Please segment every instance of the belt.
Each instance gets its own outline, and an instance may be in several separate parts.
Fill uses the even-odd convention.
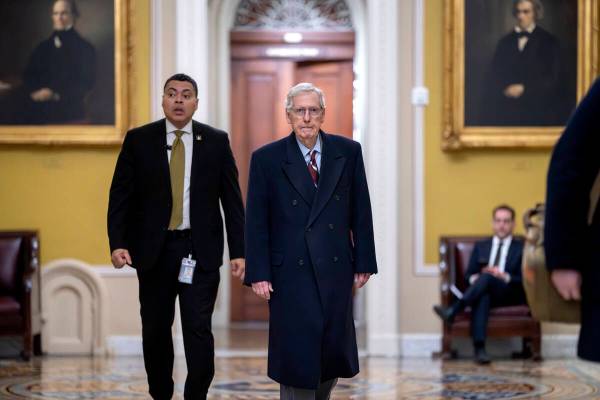
[[[166,236],[168,239],[183,238],[190,238],[191,236],[191,229],[185,229],[183,230],[167,230],[167,232]]]

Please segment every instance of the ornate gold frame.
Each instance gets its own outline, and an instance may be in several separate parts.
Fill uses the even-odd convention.
[[[444,29],[444,102],[443,109],[444,121],[442,137],[442,150],[458,150],[468,148],[497,147],[540,148],[553,146],[564,127],[481,127],[475,126],[465,127],[464,122],[465,92],[464,84],[465,30],[465,0],[445,0]],[[578,0],[577,100],[579,101],[596,77],[598,72],[598,0]]]
[[[132,33],[133,29],[131,22],[134,0],[114,0],[115,8],[114,18],[115,22],[115,125],[6,125],[0,126],[0,143],[23,144],[90,144],[101,145],[121,143],[124,134],[130,124],[134,110],[133,103],[130,99],[129,93],[133,93],[133,84],[132,73],[134,66]]]

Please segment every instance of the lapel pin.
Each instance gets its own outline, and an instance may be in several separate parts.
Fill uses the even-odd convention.
[[[198,134],[195,136],[195,138],[197,141],[201,141],[202,139],[202,135]]]

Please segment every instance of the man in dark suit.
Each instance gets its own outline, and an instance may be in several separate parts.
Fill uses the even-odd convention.
[[[543,17],[543,7],[540,0],[513,0],[513,14],[517,22],[512,32],[506,35],[498,42],[486,80],[484,98],[485,110],[482,114],[482,125],[521,126],[543,126],[564,124],[575,101],[575,92],[570,97],[564,95],[564,80],[559,43],[556,37],[536,24]],[[567,97],[570,102],[563,101]]]
[[[34,50],[25,69],[23,79],[24,105],[15,111],[15,122],[29,124],[41,124],[84,123],[86,112],[84,99],[94,86],[96,78],[96,55],[94,47],[78,33],[74,25],[80,13],[74,0],[55,0],[51,11],[54,30],[50,37],[40,43]]]
[[[171,399],[173,392],[173,347],[171,329],[174,318],[175,298],[179,296],[185,353],[188,371],[184,394],[185,399],[205,399],[214,374],[214,344],[211,328],[211,319],[220,279],[219,268],[222,263],[224,240],[220,203],[223,208],[233,275],[244,278],[244,212],[238,181],[238,173],[226,133],[191,119],[198,105],[196,82],[185,74],[176,74],[165,82],[162,105],[166,118],[132,130],[127,133],[117,162],[111,187],[108,214],[108,230],[113,264],[118,269],[127,264],[136,268],[139,282],[144,359],[151,396],[155,399]]]
[[[547,267],[551,272],[551,278],[561,296],[568,300],[581,300],[581,326],[578,345],[578,357],[600,363],[600,219],[598,211],[598,200],[600,161],[599,151],[600,147],[600,81],[597,80],[579,105],[555,147],[552,156],[548,173],[544,239]]]
[[[493,226],[494,236],[489,239],[477,242],[471,255],[465,278],[469,286],[461,298],[450,307],[444,308],[438,305],[434,306],[434,310],[443,320],[451,322],[458,313],[468,306],[471,306],[471,329],[476,361],[481,364],[489,363],[490,359],[485,350],[485,343],[489,311],[491,307],[521,304],[526,302],[521,280],[521,264],[523,248],[523,242],[512,237],[515,221],[515,211],[507,205],[500,205],[493,210]]]
[[[353,282],[360,289],[372,274],[377,272],[370,200],[360,145],[352,140],[320,131],[326,113],[323,91],[308,83],[300,83],[289,91],[286,103],[286,115],[293,132],[287,137],[258,149],[252,156],[247,198],[246,247],[247,266],[245,282],[259,296],[269,301],[270,318],[268,376],[280,383],[280,399],[328,399],[338,377],[352,377],[359,371],[353,312]]]

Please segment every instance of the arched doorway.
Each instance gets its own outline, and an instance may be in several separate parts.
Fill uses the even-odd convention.
[[[326,97],[327,114],[323,130],[353,138],[353,97],[355,36],[350,17],[350,11],[344,0],[334,0],[319,2],[304,0],[273,1],[269,0],[243,0],[238,4],[233,28],[230,33],[231,93],[231,125],[232,145],[240,173],[241,192],[246,193],[250,154],[258,147],[288,135],[290,130],[285,118],[284,101],[288,89],[299,82],[310,82],[322,88]],[[231,284],[230,318],[234,322],[265,321],[269,318],[266,303],[236,281]]]

